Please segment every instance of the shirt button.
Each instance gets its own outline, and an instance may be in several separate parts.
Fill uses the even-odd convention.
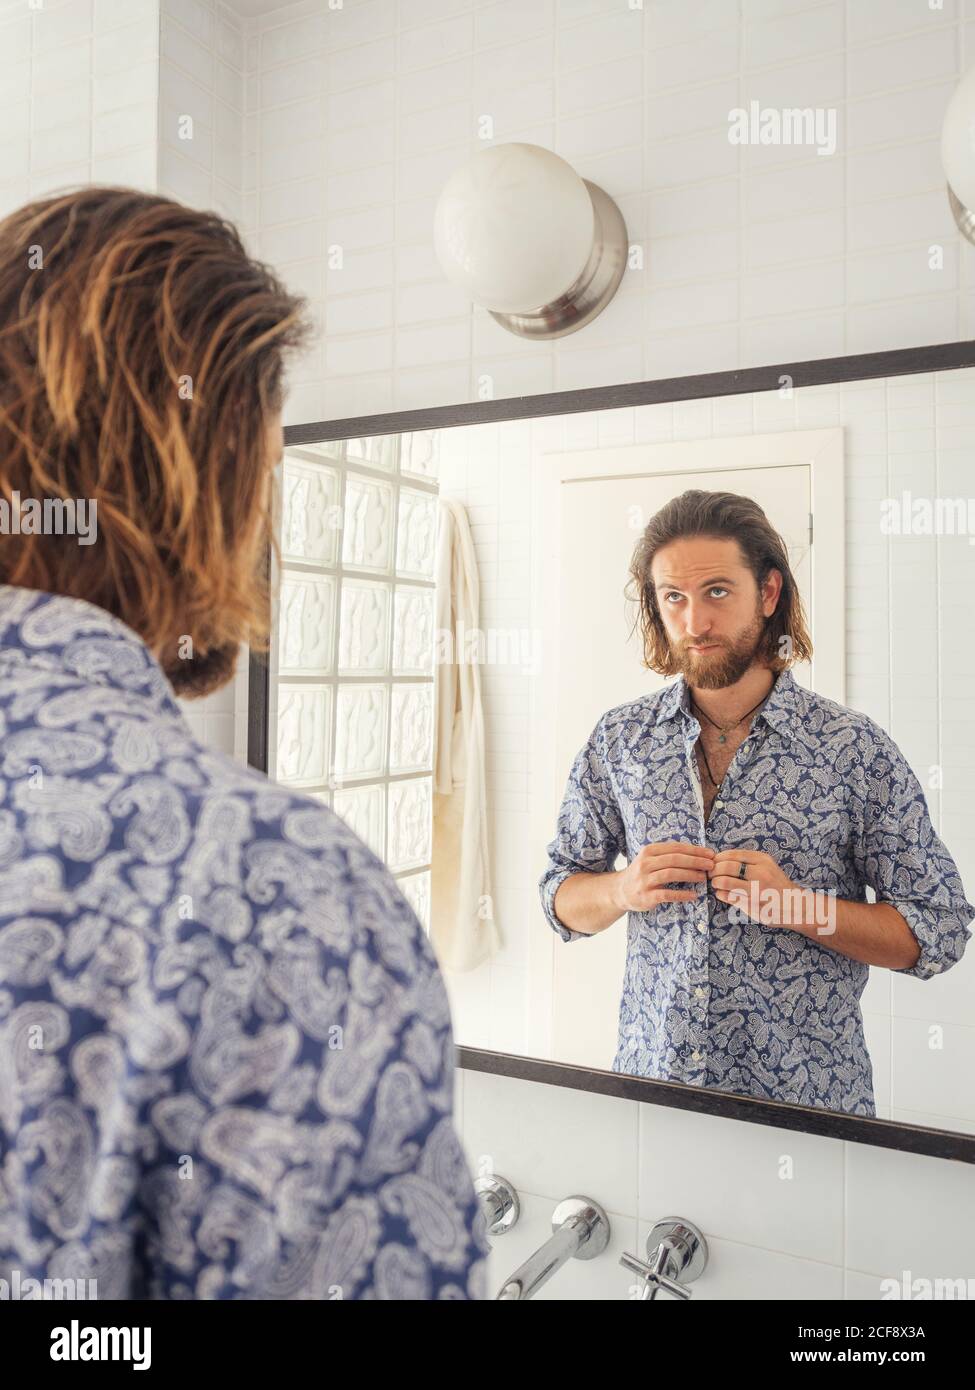
[[[699,987],[695,987],[695,997],[703,997],[705,992],[703,988]]]
[[[696,1061],[701,1059],[701,1053],[696,1050],[692,1054],[692,1059]]]
[[[706,932],[706,925],[703,923],[699,923],[698,928],[699,932]]]

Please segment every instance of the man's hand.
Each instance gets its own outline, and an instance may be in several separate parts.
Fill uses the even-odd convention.
[[[662,842],[644,846],[627,867],[619,873],[616,885],[616,904],[621,912],[646,912],[660,903],[693,900],[701,896],[696,889],[673,889],[666,886],[675,883],[707,883],[708,874],[715,861],[715,852],[709,847],[692,845],[684,842]]]
[[[790,879],[767,853],[747,849],[717,850],[714,863],[709,872],[711,887],[719,900],[744,912],[747,916],[765,926],[797,926],[803,922],[804,890]],[[742,861],[746,865],[745,878],[738,877]]]

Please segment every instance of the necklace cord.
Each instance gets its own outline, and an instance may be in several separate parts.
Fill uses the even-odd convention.
[[[702,715],[710,723],[721,732],[722,737],[739,725],[759,708],[769,697],[771,690],[755,706],[731,725],[724,728],[719,725],[697,706],[695,701],[691,698],[691,706],[694,711]],[[715,780],[709,764],[703,742],[700,742],[700,750],[709,778],[716,791],[720,790],[720,785]]]

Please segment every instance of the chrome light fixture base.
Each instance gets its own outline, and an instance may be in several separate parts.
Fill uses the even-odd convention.
[[[599,186],[584,180],[594,207],[594,231],[593,246],[586,264],[574,284],[554,302],[524,313],[488,312],[500,325],[518,336],[540,340],[559,338],[582,328],[599,314],[613,297],[620,283],[627,264],[628,244],[625,222],[618,206]]]
[[[970,243],[975,244],[975,213],[964,206],[949,185],[946,185],[950,207],[956,224],[961,232]]]

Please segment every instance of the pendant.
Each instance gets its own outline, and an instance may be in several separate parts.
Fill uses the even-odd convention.
[[[722,744],[726,743],[726,738],[724,734],[720,734],[718,742]]]

